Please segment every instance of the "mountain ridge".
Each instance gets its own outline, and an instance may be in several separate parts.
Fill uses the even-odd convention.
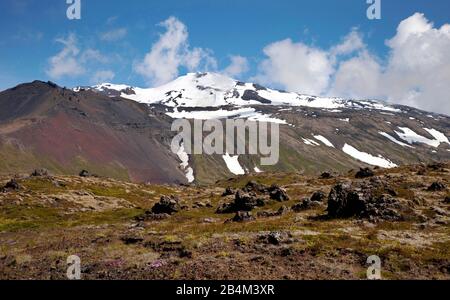
[[[339,98],[323,98],[272,90],[253,83],[243,83],[218,74],[204,73],[189,73],[159,88],[142,89],[121,85],[106,84],[92,87],[79,87],[72,90],[59,87],[55,83],[37,81],[20,85],[0,93],[0,153],[3,159],[2,172],[27,172],[39,167],[46,167],[57,173],[76,174],[82,167],[104,176],[143,182],[174,183],[210,183],[244,173],[273,172],[295,172],[315,174],[325,171],[343,172],[347,169],[370,166],[388,167],[411,163],[450,160],[450,120],[448,116],[425,112],[411,107],[387,104],[369,100],[347,100]],[[261,166],[259,155],[188,155],[184,153],[171,153],[170,142],[175,133],[170,131],[171,122],[176,118],[197,119],[214,119],[239,118],[280,124],[280,162],[274,166]],[[20,150],[20,158],[12,154]]]

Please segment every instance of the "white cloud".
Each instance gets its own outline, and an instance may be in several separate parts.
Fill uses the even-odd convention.
[[[113,71],[109,70],[100,70],[96,72],[95,72],[91,79],[91,83],[93,84],[97,84],[104,83],[110,81],[115,78],[115,74]]]
[[[450,114],[450,102],[448,101],[450,76],[450,25],[446,24],[439,28],[434,28],[433,24],[426,19],[423,14],[417,13],[400,23],[395,36],[385,43],[391,49],[386,62],[380,62],[380,60],[364,51],[359,52],[357,56],[341,63],[338,68],[333,85],[332,92],[342,96],[381,98],[393,103],[398,103],[417,107],[428,110]]]
[[[450,107],[448,83],[450,80],[450,24],[446,24],[439,28],[435,28],[433,23],[427,20],[423,14],[417,13],[399,23],[395,36],[385,42],[389,49],[389,53],[386,59],[381,59],[370,52],[361,35],[355,28],[337,45],[331,47],[327,50],[314,47],[301,43],[294,43],[289,39],[273,43],[264,48],[264,52],[267,57],[259,64],[259,74],[254,78],[262,83],[281,87],[288,90],[312,94],[323,94],[346,97],[359,98],[370,98],[386,100],[390,102],[413,106],[423,109],[450,114]]]
[[[77,77],[86,73],[90,69],[94,63],[106,64],[110,60],[99,51],[95,49],[89,48],[83,51],[80,50],[78,44],[76,36],[72,33],[66,38],[60,38],[55,41],[63,45],[63,49],[58,53],[56,55],[49,58],[46,73],[51,79],[59,79],[63,77]]]
[[[300,91],[310,94],[322,94],[328,86],[330,77],[333,71],[333,67],[329,55],[326,51],[306,45],[302,43],[295,43],[290,39],[286,39],[271,44],[265,47],[263,51],[267,57],[259,66],[260,73],[254,79],[264,84],[272,84],[279,85],[284,88],[291,91]]]
[[[358,32],[357,28],[353,28],[349,34],[343,38],[342,42],[339,44],[331,48],[330,53],[331,51],[331,55],[335,57],[341,55],[348,55],[353,53],[356,51],[366,48],[366,46],[363,41],[362,35]]]
[[[228,76],[232,77],[236,77],[243,74],[244,73],[248,72],[249,68],[248,60],[244,57],[237,55],[233,55],[235,56],[230,56],[230,60],[231,62],[229,66],[224,69],[222,73],[223,73]]]
[[[79,64],[77,60],[77,56],[79,55],[80,51],[77,46],[77,42],[76,38],[74,34],[70,34],[67,39],[57,39],[56,41],[65,47],[57,54],[49,59],[49,66],[46,71],[47,75],[53,78],[58,79],[64,76],[78,76],[84,73],[85,71],[84,67]]]
[[[116,28],[118,29],[113,29],[109,31],[105,32],[100,35],[100,39],[104,41],[111,42],[123,39],[127,34],[127,29],[125,28]]]
[[[135,71],[146,79],[151,85],[160,85],[168,82],[178,76],[180,67],[184,67],[191,71],[197,71],[201,69],[205,70],[217,68],[217,62],[211,55],[209,50],[198,48],[191,49],[188,40],[188,32],[186,26],[175,17],[170,17],[159,25],[165,28],[165,32],[161,34],[158,41],[152,45],[150,52],[146,54],[143,60],[135,64]]]
[[[376,58],[367,51],[362,51],[354,57],[342,62],[334,75],[334,79],[331,85],[330,95],[339,96],[349,98],[375,98],[382,97],[382,94],[380,90],[381,80],[381,67]]]
[[[102,63],[108,63],[109,61],[109,59],[105,56],[98,50],[90,48],[82,52],[82,53],[80,56],[80,62],[84,64],[90,61],[96,61]]]

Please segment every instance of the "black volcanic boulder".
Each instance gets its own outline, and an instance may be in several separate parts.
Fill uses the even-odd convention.
[[[238,211],[235,216],[230,220],[233,222],[244,222],[251,221],[255,220],[251,212]]]
[[[311,197],[311,201],[313,201],[322,202],[326,197],[325,193],[322,191],[316,191]]]
[[[347,184],[339,184],[334,186],[330,192],[328,199],[328,215],[332,217],[343,218],[355,216],[365,210],[365,200],[363,195],[359,193],[352,189],[351,185]]]
[[[222,197],[231,196],[229,195],[234,195],[236,193],[235,189],[231,188],[232,187],[227,187],[223,193],[222,192]]]
[[[321,206],[321,202],[317,201],[313,201],[307,197],[300,202],[294,205],[293,205],[291,209],[295,212],[299,212],[310,209],[316,208]]]
[[[248,193],[244,193],[243,191],[237,191],[235,197],[234,203],[234,207],[235,211],[250,211],[256,207],[259,206],[263,206],[264,202],[256,197],[256,195]]]
[[[79,174],[80,177],[89,177],[91,176],[89,172],[90,171],[84,170],[82,170]]]
[[[328,200],[328,216],[336,218],[346,218],[351,217],[364,218],[370,221],[386,220],[391,221],[396,221],[403,220],[404,216],[413,215],[415,214],[407,204],[403,204],[392,196],[386,193],[380,194],[379,189],[372,186],[366,182],[351,185],[347,183],[339,184],[332,188]]]
[[[355,178],[364,178],[371,177],[375,175],[373,171],[369,168],[360,168],[360,170],[356,173]]]
[[[36,169],[32,172],[31,176],[34,177],[42,177],[49,176],[49,172],[48,170],[44,168],[39,168],[41,169]]]
[[[7,182],[3,188],[4,193],[5,192],[12,191],[16,191],[20,189],[21,188],[19,184],[15,179],[11,179],[11,180]]]
[[[270,199],[275,200],[280,202],[287,201],[290,199],[285,189],[282,188],[276,185],[274,185],[270,187]]]
[[[217,208],[216,213],[219,214],[226,214],[235,212],[234,205],[234,203],[223,203]]]
[[[323,172],[320,176],[319,178],[322,179],[330,179],[334,177],[330,172]]]
[[[252,192],[267,193],[268,191],[268,187],[255,181],[249,181],[243,189],[243,191],[248,192]]]
[[[181,206],[179,202],[179,198],[175,196],[169,196],[171,197],[166,196],[162,196],[159,202],[154,205],[151,211],[155,214],[168,214],[170,215],[178,212],[181,210]]]
[[[427,190],[430,191],[441,191],[446,190],[446,185],[444,183],[440,182],[433,182],[428,188]]]

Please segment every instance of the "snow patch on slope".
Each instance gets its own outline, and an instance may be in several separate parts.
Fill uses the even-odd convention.
[[[345,153],[360,161],[361,161],[370,165],[378,166],[384,168],[390,168],[397,167],[397,165],[390,161],[384,158],[380,155],[377,157],[367,153],[358,150],[350,145],[346,144],[345,144],[342,150]]]
[[[223,154],[223,160],[225,161],[226,165],[230,172],[236,175],[244,175],[245,173],[245,171],[240,164],[238,160],[239,156],[239,155],[234,156],[230,156],[227,152],[224,156]]]
[[[391,141],[401,146],[411,148],[415,148],[398,140],[394,137],[384,132],[380,132],[378,133],[385,137],[389,139]]]
[[[320,141],[326,145],[326,146],[330,147],[335,148],[333,144],[327,139],[324,137],[320,135],[314,135],[314,138]]]
[[[189,157],[185,150],[184,145],[184,143],[181,143],[177,153],[178,158],[181,160],[181,164],[180,165],[185,172],[185,175],[189,183],[193,182],[195,179],[193,170],[190,166],[189,168]]]
[[[441,143],[446,143],[450,145],[448,138],[442,133],[434,129],[423,128],[436,139],[430,139],[425,137],[418,134],[412,130],[406,127],[400,127],[398,128],[403,131],[401,132],[394,131],[400,138],[410,144],[417,143],[423,143],[435,148],[439,147]]]

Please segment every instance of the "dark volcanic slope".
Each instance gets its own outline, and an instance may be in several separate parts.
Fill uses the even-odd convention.
[[[177,158],[169,150],[170,138],[170,120],[162,114],[152,113],[147,106],[121,98],[111,98],[88,91],[76,93],[69,90],[60,88],[53,84],[36,81],[30,84],[24,84],[0,93],[0,167],[2,173],[17,172],[28,172],[34,168],[45,167],[56,173],[76,174],[84,167],[91,172],[101,176],[110,176],[118,178],[128,178],[134,181],[163,183],[172,182],[185,182],[185,177],[179,166]]]

